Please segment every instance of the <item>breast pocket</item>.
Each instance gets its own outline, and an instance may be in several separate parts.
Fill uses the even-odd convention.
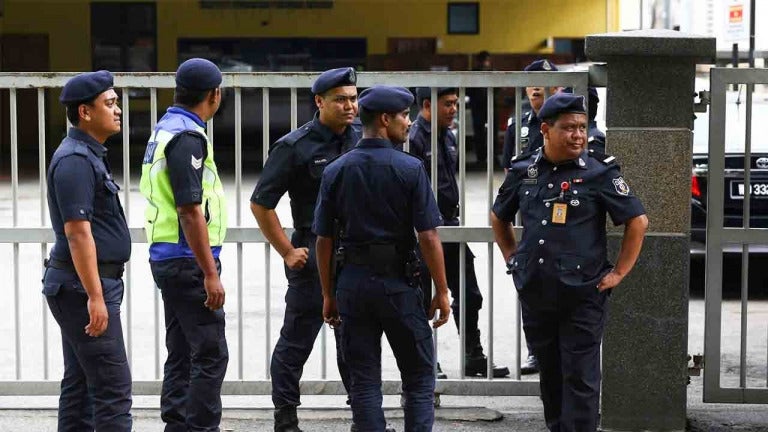
[[[321,180],[324,170],[328,163],[328,158],[324,157],[315,157],[310,161],[308,170],[311,177],[314,179]]]
[[[118,184],[107,174],[105,174],[103,180],[103,185],[101,188],[101,193],[97,194],[97,203],[95,203],[95,210],[103,214],[112,215],[120,213],[120,205],[118,201],[118,195],[120,188]]]
[[[528,185],[524,185],[519,189],[519,194],[520,210],[527,211],[534,207],[538,199],[538,188],[534,186]]]
[[[598,201],[597,191],[586,187],[575,187],[566,202],[568,205],[568,212],[569,222],[578,223],[584,222],[584,220],[594,217],[597,211],[597,199]]]

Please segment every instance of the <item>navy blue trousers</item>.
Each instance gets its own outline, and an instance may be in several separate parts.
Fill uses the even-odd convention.
[[[101,279],[103,295],[109,315],[107,331],[100,337],[87,336],[84,329],[90,320],[87,308],[88,297],[76,274],[55,268],[46,268],[43,279],[43,291],[49,307],[61,330],[64,365],[64,373],[61,383],[61,392],[59,400],[58,432],[82,432],[86,431],[109,432],[130,432],[132,427],[131,406],[131,375],[127,361],[120,318],[120,306],[123,297],[124,287],[121,279]]]
[[[431,431],[434,420],[433,396],[435,387],[434,364],[434,351],[431,329],[423,309],[423,295],[419,288],[409,286],[404,278],[378,277],[365,267],[348,265],[341,270],[336,295],[342,323],[342,342],[344,354],[351,374],[351,401],[354,422],[359,432],[385,432],[386,423],[382,406],[381,377],[381,336],[385,334],[395,356],[401,376],[403,394],[405,398],[405,430],[409,432],[420,432]]]
[[[204,287],[204,276],[194,257],[150,262],[154,279],[161,291],[164,304],[166,331],[166,344],[168,355],[164,368],[164,377],[161,395],[161,418],[166,423],[165,432],[178,432],[195,431],[218,432],[222,413],[221,390],[229,358],[225,332],[225,314],[223,308],[213,311],[203,306],[207,296]],[[217,259],[218,270],[221,271],[220,263]]]
[[[324,323],[322,312],[322,292],[317,271],[315,249],[315,236],[308,232],[296,231],[293,236],[292,243],[294,247],[309,247],[309,255],[306,265],[300,270],[285,269],[289,285],[285,297],[286,306],[283,325],[272,355],[270,369],[272,384],[272,400],[276,408],[300,405],[299,383],[306,363],[311,353],[320,330]],[[336,328],[335,335],[337,358],[337,365],[343,385],[349,394],[350,385],[349,371],[342,352],[340,330]]]
[[[557,275],[540,272],[529,275],[524,283],[516,277],[516,284],[521,304],[523,323],[528,342],[539,362],[541,397],[543,402],[547,426],[551,432],[596,432],[598,425],[601,377],[600,348],[607,315],[607,301],[610,291],[600,293],[596,287],[603,274],[578,285],[567,285],[560,282]]]

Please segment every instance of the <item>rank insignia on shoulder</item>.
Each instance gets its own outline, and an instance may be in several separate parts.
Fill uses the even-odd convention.
[[[613,179],[612,181],[615,187],[615,189],[620,195],[627,196],[629,195],[630,189],[628,185],[623,178],[624,177],[619,176],[619,177]]]
[[[607,158],[603,159],[602,163],[608,164],[614,161],[615,159],[615,157],[613,156],[608,156]]]

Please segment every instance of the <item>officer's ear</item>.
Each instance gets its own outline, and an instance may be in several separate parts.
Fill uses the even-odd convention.
[[[82,103],[78,105],[78,114],[80,119],[86,121],[90,121],[91,119],[91,115],[89,109],[89,105],[85,103]]]
[[[549,139],[548,133],[551,127],[551,125],[550,124],[546,122],[542,122],[540,128],[541,133],[543,138],[548,139]]]
[[[321,95],[315,94],[314,96],[314,100],[315,104],[319,110],[322,107],[323,103],[323,96]]]
[[[426,98],[422,100],[422,108],[431,111],[431,100]]]

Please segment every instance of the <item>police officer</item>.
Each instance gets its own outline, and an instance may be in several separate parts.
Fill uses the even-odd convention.
[[[538,113],[542,121],[543,147],[515,158],[496,199],[491,217],[495,238],[513,276],[521,303],[525,333],[540,363],[540,383],[547,427],[552,431],[597,431],[600,379],[600,347],[607,311],[607,299],[612,291],[631,270],[639,254],[648,222],[642,204],[631,192],[613,156],[586,150],[587,110],[584,97],[561,92],[549,98]],[[616,264],[608,262],[606,247],[606,212],[616,225],[625,224],[624,235]],[[521,242],[517,246],[512,229],[512,222],[518,209],[521,213],[523,229]]]
[[[120,111],[110,71],[102,71],[79,74],[68,81],[61,92],[60,101],[66,108],[67,117],[72,126],[52,157],[47,175],[49,212],[56,241],[45,264],[43,291],[50,309],[61,330],[64,365],[58,416],[58,431],[130,431],[132,427],[131,408],[131,377],[124,346],[120,317],[120,306],[124,291],[122,279],[124,264],[131,256],[131,241],[123,210],[118,195],[119,187],[112,176],[106,156],[105,140],[121,130]]]
[[[488,133],[495,133],[492,118],[489,120],[487,106],[487,88],[475,87],[466,88],[466,94],[469,99],[468,103],[472,118],[473,136],[472,142],[477,158],[476,167],[481,167],[485,166],[487,154],[486,137]],[[492,62],[490,53],[484,50],[475,55],[475,64],[472,71],[492,71]]]
[[[530,109],[523,112],[520,119],[520,152],[524,152],[530,150],[534,150],[543,144],[540,130],[541,122],[538,116],[539,111],[547,95],[544,92],[548,91],[550,95],[556,93],[561,87],[551,87],[547,89],[540,86],[530,86],[525,88],[527,98],[530,105]],[[507,128],[505,132],[502,161],[502,166],[506,171],[510,165],[510,161],[515,154],[515,137],[516,121],[513,116],[509,118]],[[529,72],[543,72],[558,71],[558,67],[545,59],[533,61],[522,70]]]
[[[218,431],[222,412],[220,393],[229,358],[225,335],[224,290],[220,278],[221,266],[219,257],[227,226],[226,208],[223,188],[214,160],[213,145],[205,129],[205,122],[213,117],[221,102],[221,72],[212,62],[198,57],[182,62],[176,72],[174,102],[157,124],[149,139],[143,162],[140,188],[148,203],[145,222],[152,274],[162,294],[165,312],[167,357],[161,396],[161,416],[166,425],[165,431]]]
[[[344,354],[351,372],[351,397],[354,421],[360,431],[385,431],[381,389],[381,335],[386,334],[401,373],[405,403],[405,431],[430,431],[434,418],[433,396],[434,388],[434,351],[428,319],[422,306],[423,298],[416,273],[414,228],[418,233],[418,242],[436,283],[436,293],[431,303],[430,318],[440,309],[440,315],[433,325],[437,328],[448,320],[449,307],[442,248],[436,229],[442,221],[425,172],[419,159],[395,149],[407,139],[410,122],[408,115],[414,97],[406,88],[373,86],[360,94],[360,114],[363,125],[363,138],[355,148],[329,165],[324,172],[312,230],[317,234],[317,261],[323,293],[323,317],[333,328],[343,324],[342,339]],[[336,237],[343,252],[335,297],[331,280],[331,258]],[[338,236],[333,230],[336,224],[340,227]]]
[[[443,226],[459,226],[459,191],[455,176],[458,165],[456,138],[449,129],[457,110],[458,92],[457,88],[437,88],[437,124],[438,128],[437,179],[438,184],[437,201],[443,220]],[[487,359],[483,352],[478,325],[479,310],[482,306],[483,298],[478,285],[474,267],[474,256],[468,245],[464,245],[465,249],[466,289],[466,301],[465,376],[487,376]],[[421,87],[416,90],[416,98],[421,111],[409,131],[409,152],[422,160],[430,179],[432,154],[431,145],[431,88]],[[452,310],[456,326],[460,329],[459,243],[442,243],[448,286],[453,297]],[[431,291],[431,276],[425,267],[422,272],[422,288],[426,293]],[[507,367],[493,367],[494,378],[510,375]],[[446,378],[438,364],[438,378]]]
[[[286,309],[280,337],[274,349],[271,363],[272,397],[275,408],[275,431],[299,431],[296,407],[300,404],[299,381],[322,324],[322,297],[314,253],[315,235],[310,231],[322,173],[329,162],[355,145],[360,137],[360,127],[355,121],[358,111],[357,102],[356,73],[352,67],[324,71],[313,84],[312,90],[318,111],[313,120],[276,141],[271,149],[260,179],[251,197],[251,209],[265,237],[283,258],[289,286],[285,297]],[[290,197],[295,232],[289,241],[275,212],[278,202],[287,191]],[[337,363],[342,381],[347,391],[349,387],[348,371],[340,351],[340,338],[338,328],[335,333],[337,346]]]
[[[587,138],[588,148],[600,153],[605,153],[605,133],[597,127],[596,117],[598,108],[599,98],[596,88],[590,86],[588,89],[588,140]],[[569,93],[573,93],[573,89],[569,87],[562,90]]]

